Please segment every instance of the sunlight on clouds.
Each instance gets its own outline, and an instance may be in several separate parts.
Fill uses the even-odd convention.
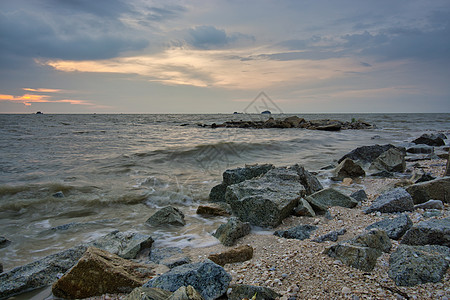
[[[28,93],[20,96],[9,95],[5,94],[0,94],[0,101],[9,101],[17,103],[21,103],[26,106],[30,106],[34,103],[67,103],[75,105],[86,105],[93,106],[94,104],[83,100],[67,99],[51,99],[52,96],[48,95],[29,94]],[[51,89],[37,89],[23,88],[23,90],[29,91],[42,92],[46,91],[49,92],[56,92],[61,90]]]
[[[273,87],[279,87],[342,76],[342,69],[356,72],[361,70],[365,67],[346,58],[338,58],[323,60],[294,60],[286,61],[272,60],[259,56],[258,49],[248,49],[239,51],[219,50],[198,50],[178,48],[168,50],[163,53],[151,56],[144,56],[126,57],[95,61],[39,60],[37,62],[44,65],[48,65],[58,70],[68,72],[95,72],[136,74],[146,77],[149,81],[158,82],[168,85],[190,85],[200,87],[215,87],[231,89],[263,89]]]

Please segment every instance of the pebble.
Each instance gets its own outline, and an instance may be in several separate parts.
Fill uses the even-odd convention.
[[[316,218],[316,220],[315,218],[313,224],[316,225],[320,223],[320,219]]]
[[[347,294],[351,293],[351,289],[347,287],[343,287],[342,290],[342,294],[346,295]]]

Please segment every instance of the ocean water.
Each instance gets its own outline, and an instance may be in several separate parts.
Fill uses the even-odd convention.
[[[196,123],[221,123],[226,121],[267,118],[267,116],[243,114],[237,115],[153,115],[149,114],[135,115],[86,115],[0,115],[0,234],[13,242],[7,247],[0,249],[0,260],[7,270],[105,234],[115,229],[152,235],[156,246],[200,247],[218,243],[211,235],[220,224],[225,222],[225,218],[204,218],[194,214],[198,205],[207,202],[210,189],[221,181],[221,175],[224,170],[256,163],[271,163],[277,166],[300,164],[312,171],[336,162],[340,157],[358,146],[389,143],[400,144],[406,143],[426,132],[450,133],[450,114],[379,114],[295,115],[308,119],[336,119],[349,122],[353,117],[377,125],[375,129],[328,132],[299,129],[250,129],[202,128]],[[157,209],[170,204],[177,206],[186,214],[187,226],[152,229],[144,223]],[[318,176],[324,184],[328,184],[326,176]],[[62,192],[65,197],[53,197],[56,192]]]

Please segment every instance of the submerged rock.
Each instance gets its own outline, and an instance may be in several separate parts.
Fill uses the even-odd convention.
[[[390,278],[393,279],[398,286],[413,286],[418,284],[422,284],[430,282],[436,283],[442,280],[449,266],[450,248],[442,246],[431,245],[421,246],[416,246],[400,245],[397,249],[391,256],[389,262],[389,269],[388,273]]]
[[[367,227],[366,226],[366,230],[377,229],[383,230],[387,233],[388,237],[395,240],[399,240],[406,232],[407,230],[411,228],[413,224],[411,220],[407,214],[402,214],[392,219],[385,219],[372,224]]]
[[[442,202],[446,203],[450,203],[449,197],[450,193],[450,177],[444,177],[424,182],[415,184],[410,186],[406,188],[406,191],[411,194],[414,204],[418,204],[423,203],[431,199],[444,201]]]
[[[152,226],[173,225],[179,226],[183,226],[185,225],[184,214],[178,209],[172,206],[167,206],[159,210],[149,218],[146,222]]]
[[[2,236],[0,236],[0,249],[3,248],[4,248],[10,245],[11,243],[11,241],[6,238]]]
[[[234,284],[230,286],[229,291],[227,294],[227,299],[230,300],[254,299],[255,300],[273,300],[277,299],[282,296],[271,289],[266,287],[238,284]]]
[[[445,246],[450,247],[450,217],[443,219],[432,219],[421,222],[411,227],[405,234],[401,242],[402,244],[415,245],[441,245]]]
[[[409,211],[414,211],[414,204],[411,196],[405,189],[401,188],[395,188],[384,193],[377,197],[370,207],[365,208],[364,211],[366,213],[376,212],[378,211],[384,213],[391,213]]]
[[[190,285],[196,289],[202,296],[206,300],[216,299],[225,293],[232,278],[222,267],[209,260],[202,262],[188,264],[173,268],[168,272],[145,283],[143,287],[156,287],[173,292],[181,287]]]
[[[229,186],[226,193],[225,198],[230,205],[234,214],[244,221],[250,222],[251,224],[264,227],[275,227],[281,223],[283,219],[289,216],[297,205],[300,198],[306,194],[305,188],[300,182],[300,176],[293,170],[282,168],[277,168],[269,171],[263,177],[246,181]]]
[[[225,246],[233,246],[239,238],[249,234],[251,230],[250,223],[246,222],[242,222],[242,221],[235,217],[231,217],[226,224],[221,224],[213,235],[215,237]]]
[[[431,146],[444,146],[445,144],[444,138],[445,140],[446,138],[447,137],[443,134],[426,134],[428,133],[424,134],[418,138],[412,141],[415,144],[423,144]]]
[[[69,272],[65,274],[56,282],[52,285],[52,293],[57,297],[73,299],[78,298],[84,298],[102,295],[106,293],[129,293],[135,288],[142,285],[151,278],[152,272],[146,266],[135,263],[103,250],[90,246],[77,263]]]

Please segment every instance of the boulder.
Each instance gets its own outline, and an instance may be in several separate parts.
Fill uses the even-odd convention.
[[[167,247],[163,248],[153,248],[149,255],[149,260],[154,263],[167,266],[170,269],[183,264],[187,264],[191,262],[189,257],[184,254],[181,248],[173,247]]]
[[[0,236],[0,249],[3,248],[4,248],[10,245],[11,243],[11,241],[10,241],[6,238],[2,236]]]
[[[275,167],[271,164],[263,164],[261,165],[246,166],[245,168],[239,168],[227,170],[223,173],[223,182],[216,186],[211,189],[209,197],[211,202],[224,202],[226,190],[229,185],[240,183],[247,180],[263,175],[271,169]]]
[[[206,205],[199,205],[196,212],[197,214],[205,216],[230,216],[231,214],[231,209],[227,203],[222,202],[219,202],[215,203],[210,203]]]
[[[386,232],[382,230],[377,229],[373,229],[361,234],[347,242],[353,245],[360,245],[365,247],[369,247],[375,249],[385,252],[389,252],[392,246],[391,242]]]
[[[253,257],[253,249],[251,246],[247,245],[244,245],[237,247],[218,254],[212,254],[208,256],[208,260],[209,259],[219,265],[222,266],[229,263],[243,262],[249,260]]]
[[[92,242],[88,243],[89,246],[91,246],[102,249],[126,259],[135,259],[138,253],[144,249],[147,249],[151,247],[154,241],[151,236],[138,233],[123,233],[116,230]]]
[[[407,230],[411,228],[413,224],[411,220],[407,214],[402,214],[392,219],[386,218],[382,220],[372,224],[367,227],[366,226],[366,230],[379,229],[385,231],[389,238],[396,240],[398,240],[405,234]]]
[[[289,216],[297,205],[300,198],[306,194],[305,188],[300,182],[300,177],[294,170],[285,168],[275,168],[266,173],[263,177],[246,181],[228,186],[225,196],[226,201],[230,204],[233,214],[239,217],[243,221],[249,222],[253,225],[264,227],[275,227],[279,225],[283,219]]]
[[[414,211],[414,204],[411,196],[405,189],[401,188],[395,188],[384,193],[377,197],[370,207],[365,208],[364,211],[366,214],[378,211],[384,213],[392,213],[408,211]]]
[[[294,209],[294,215],[299,216],[303,216],[312,217],[316,216],[316,214],[314,210],[311,206],[308,201],[307,201],[303,198],[302,197],[299,201],[298,205]]]
[[[289,123],[291,126],[292,127],[296,128],[300,126],[300,124],[305,122],[305,120],[304,118],[300,118],[297,116],[292,116],[284,119],[284,122]]]
[[[334,177],[332,177],[332,179],[337,181],[342,180],[345,178],[356,178],[361,176],[365,176],[365,172],[361,166],[353,161],[352,159],[348,158],[346,158],[337,166],[334,172]]]
[[[154,213],[146,222],[146,223],[152,226],[173,225],[179,226],[183,226],[185,225],[184,214],[178,209],[172,206],[167,206]]]
[[[167,300],[172,294],[172,292],[171,292],[157,288],[140,287],[136,287],[130,294],[129,293],[125,299],[126,300]]]
[[[340,235],[344,235],[346,233],[346,229],[344,228],[338,231],[333,231],[318,237],[312,240],[314,242],[321,243],[325,241],[331,241],[335,242],[338,240],[338,236]]]
[[[312,231],[316,230],[318,226],[308,225],[299,225],[285,230],[278,230],[274,232],[274,235],[285,238],[290,239],[294,239],[303,240],[309,238]]]
[[[57,280],[59,274],[64,273],[72,267],[79,260],[86,250],[88,246],[83,245],[71,248],[58,253],[53,254],[31,263],[13,269],[7,272],[0,274],[0,299],[8,298],[15,295],[50,285]]]
[[[152,273],[150,269],[143,265],[135,263],[103,250],[93,247],[89,247],[74,267],[53,284],[52,289],[53,296],[69,299],[84,298],[101,295],[108,293],[129,293],[135,288],[141,286],[151,277]]]
[[[376,264],[378,258],[382,253],[382,251],[373,248],[356,245],[354,245],[347,243],[339,243],[325,249],[324,253],[333,258],[337,258],[345,264],[364,271],[369,272],[373,270]]]
[[[446,136],[442,134],[426,134],[428,133],[424,134],[418,138],[412,141],[412,143],[417,144],[423,144],[431,146],[444,146],[445,144],[444,138],[445,140],[446,138]]]
[[[388,276],[399,286],[412,286],[431,282],[434,283],[441,281],[445,275],[449,265],[449,260],[447,259],[450,255],[450,250],[448,247],[432,245],[418,246],[400,245],[394,253],[390,256]]]
[[[414,183],[417,183],[430,181],[435,179],[437,178],[433,177],[431,173],[427,173],[421,172],[423,173],[419,173],[415,172],[417,173],[413,173],[410,179],[408,179]]]
[[[402,244],[415,245],[441,245],[445,246],[450,247],[450,217],[443,219],[432,219],[421,222],[411,227],[405,234],[401,242]]]
[[[242,222],[242,221],[235,217],[231,217],[226,224],[221,224],[213,235],[215,237],[225,246],[233,246],[239,238],[249,234],[251,230],[250,223],[246,222]]]
[[[205,300],[209,300],[216,299],[223,295],[227,290],[232,278],[222,267],[209,260],[201,262],[188,264],[176,267],[158,277],[152,279],[143,285],[146,287],[156,287],[173,292],[183,286],[188,286],[190,285],[198,291]]]
[[[351,194],[350,197],[354,199],[359,202],[360,202],[364,201],[368,199],[366,192],[362,189]]]
[[[425,145],[413,145],[415,146],[408,147],[406,150],[407,153],[418,154],[429,154],[434,153],[434,147]]]
[[[353,150],[345,155],[340,159],[339,159],[338,163],[341,163],[345,158],[349,158],[353,160],[354,161],[360,161],[364,163],[370,163],[383,153],[388,150],[396,147],[390,144],[386,144],[388,145],[379,145],[365,146],[359,147]]]
[[[193,287],[189,285],[187,287],[183,286],[176,290],[168,299],[169,300],[204,300],[200,293]]]
[[[297,164],[294,165],[289,167],[289,169],[293,170],[298,174],[300,182],[306,190],[306,195],[309,195],[323,189],[322,185],[317,178],[309,172],[302,166],[301,166]]]
[[[358,202],[350,197],[332,188],[327,188],[305,197],[306,200],[310,203],[313,208],[319,208],[320,211],[325,207],[339,206],[341,207],[352,208],[356,206]]]
[[[376,158],[372,163],[370,167],[372,169],[376,169],[382,171],[384,170],[390,172],[404,172],[406,168],[405,153],[400,150],[396,148],[391,148]]]
[[[444,177],[412,185],[406,188],[406,190],[412,197],[414,204],[418,204],[423,203],[431,199],[444,201],[442,202],[446,203],[450,203],[450,177]]]
[[[427,202],[415,205],[415,209],[435,209],[442,210],[444,209],[444,205],[442,201],[440,200],[429,200]]]
[[[343,262],[345,264],[361,270],[369,272],[372,271],[376,264],[378,256],[381,256],[382,252],[388,252],[391,247],[391,243],[386,233],[381,230],[372,230],[358,236],[351,240],[333,245],[325,249],[324,253],[331,257],[336,258]]]
[[[261,300],[273,300],[277,299],[282,296],[271,289],[266,287],[255,286],[240,284],[234,284],[230,286],[229,290],[227,293],[227,300],[240,300],[244,299]]]

